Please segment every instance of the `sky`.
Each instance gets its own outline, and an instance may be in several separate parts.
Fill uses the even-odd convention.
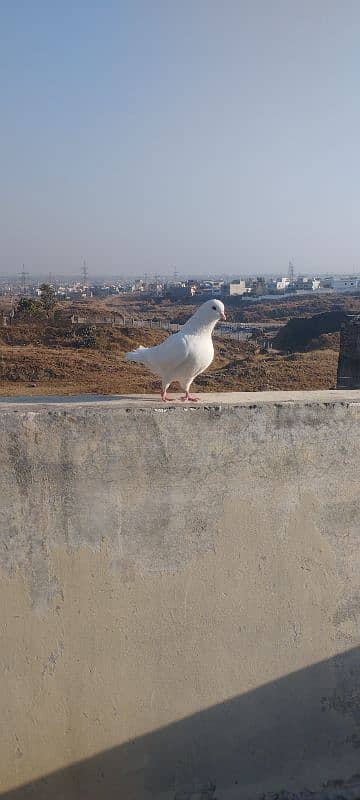
[[[121,0],[77,0],[0,0],[0,276],[18,273],[24,263],[27,271],[79,274],[85,258],[90,275],[121,274],[192,274],[285,272],[290,258],[298,271],[360,271],[360,46],[360,3],[356,0]]]

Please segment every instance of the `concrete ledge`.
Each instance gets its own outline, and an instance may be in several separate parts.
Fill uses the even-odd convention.
[[[318,789],[325,780],[347,778],[358,770],[360,737],[360,391],[203,394],[201,404],[164,404],[155,396],[3,398],[0,402],[0,555],[1,652],[0,717],[4,724],[0,745],[0,794],[8,800],[101,800],[114,797],[126,800],[251,800],[264,791]]]
[[[29,396],[25,397],[13,396],[0,398],[0,410],[9,406],[49,406],[68,405],[72,406],[89,405],[100,407],[106,406],[116,408],[154,408],[171,409],[175,407],[186,409],[190,407],[200,409],[206,406],[241,406],[270,404],[281,405],[289,403],[302,405],[323,404],[345,404],[360,402],[360,390],[319,390],[315,391],[280,391],[246,392],[198,393],[200,403],[183,403],[179,398],[179,394],[173,393],[169,395],[175,403],[163,403],[158,395],[145,394],[123,395],[100,395],[94,394],[70,396]]]

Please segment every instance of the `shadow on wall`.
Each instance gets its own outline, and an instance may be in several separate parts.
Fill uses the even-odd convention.
[[[306,668],[136,739],[0,795],[7,800],[102,800],[153,800],[160,798],[187,800],[196,792],[205,800],[226,796],[248,798],[253,796],[252,784],[261,784],[265,790],[316,788],[328,779],[350,777],[360,762],[360,648],[356,648]]]

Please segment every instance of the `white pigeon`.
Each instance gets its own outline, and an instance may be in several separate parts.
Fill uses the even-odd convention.
[[[212,339],[212,331],[219,320],[226,320],[224,304],[215,298],[202,304],[179,332],[170,336],[158,346],[147,348],[141,346],[134,351],[125,354],[125,360],[143,363],[154,373],[161,377],[162,385],[161,397],[164,402],[171,400],[167,394],[167,390],[172,381],[177,381],[185,392],[184,401],[196,401],[200,400],[189,393],[190,386],[196,377],[210,366],[213,360],[214,350]]]

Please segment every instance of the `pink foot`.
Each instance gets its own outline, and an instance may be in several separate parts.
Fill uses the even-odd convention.
[[[174,398],[170,398],[167,394],[166,389],[164,392],[164,389],[161,393],[161,398],[163,402],[170,402],[174,401]]]
[[[200,398],[194,396],[190,394],[188,393],[190,392],[186,392],[186,395],[180,398],[183,401],[200,402]]]

